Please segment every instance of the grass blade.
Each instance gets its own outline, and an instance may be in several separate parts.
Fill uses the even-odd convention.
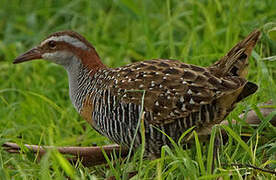
[[[240,136],[233,131],[230,127],[223,125],[222,126],[228,133],[230,135],[238,142],[245,151],[249,154],[253,161],[253,158],[254,160],[253,153],[247,144],[242,140]]]
[[[201,148],[197,133],[195,132],[197,131],[193,131],[194,136],[195,138],[196,148],[197,154],[197,158],[201,172],[201,175],[206,175],[206,172],[205,167],[203,161]]]
[[[214,144],[216,131],[216,127],[215,125],[212,129],[211,134],[210,141],[208,149],[207,162],[207,174],[212,174],[212,164],[214,163],[213,161],[214,157],[213,159],[214,152],[213,154],[214,150]]]

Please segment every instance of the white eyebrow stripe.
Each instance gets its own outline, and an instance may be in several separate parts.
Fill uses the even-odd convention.
[[[67,35],[62,35],[64,36],[53,36],[47,39],[41,43],[41,47],[42,46],[50,41],[63,41],[68,43],[76,47],[80,48],[84,50],[88,50],[89,49],[88,46],[87,46],[82,42],[80,40]]]

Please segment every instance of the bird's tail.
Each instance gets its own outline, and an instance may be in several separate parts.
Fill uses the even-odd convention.
[[[259,38],[261,33],[259,30],[256,30],[251,33],[243,40],[233,47],[225,56],[215,63],[209,67],[209,70],[217,76],[222,77],[229,74],[229,75],[243,77],[247,76],[248,58],[251,54],[252,50],[256,44]]]

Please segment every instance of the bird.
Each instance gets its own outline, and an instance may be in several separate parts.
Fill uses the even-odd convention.
[[[67,72],[69,84],[69,95],[72,103],[76,110],[97,132],[123,147],[137,149],[141,144],[144,136],[145,144],[145,154],[152,157],[159,157],[162,146],[167,145],[171,146],[171,142],[167,135],[177,142],[184,132],[191,128],[201,137],[207,136],[213,126],[223,121],[239,102],[257,91],[258,87],[255,83],[251,82],[246,79],[249,63],[248,59],[261,34],[260,30],[253,31],[243,40],[238,43],[224,56],[213,64],[207,67],[184,63],[178,60],[164,59],[154,59],[136,62],[121,67],[111,68],[104,65],[94,46],[80,34],[74,31],[66,30],[67,31],[56,32],[50,35],[33,48],[14,59],[13,63],[16,64],[37,59],[42,59],[63,66]],[[182,143],[187,143],[190,139],[184,139]],[[142,126],[145,131],[140,131]]]

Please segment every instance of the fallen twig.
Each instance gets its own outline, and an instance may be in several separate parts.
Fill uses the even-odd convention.
[[[249,164],[244,164],[236,163],[232,163],[231,166],[236,166],[241,168],[242,167],[252,168],[256,170],[258,170],[264,172],[265,172],[276,175],[276,171],[273,170],[260,168]]]
[[[46,151],[50,149],[54,149],[58,150],[61,154],[73,155],[73,157],[68,159],[70,162],[75,163],[79,160],[81,161],[84,166],[92,166],[102,164],[106,162],[106,160],[102,152],[104,150],[109,157],[112,153],[117,153],[115,154],[120,155],[123,157],[127,155],[128,154],[128,150],[120,147],[120,146],[116,144],[110,145],[101,146],[89,147],[64,147],[44,146],[32,145],[24,144],[25,147],[30,151],[34,153],[37,153],[39,157],[43,156],[46,152]],[[4,149],[8,152],[13,153],[18,153],[21,151],[21,147],[17,144],[15,143],[7,142],[3,144]]]

